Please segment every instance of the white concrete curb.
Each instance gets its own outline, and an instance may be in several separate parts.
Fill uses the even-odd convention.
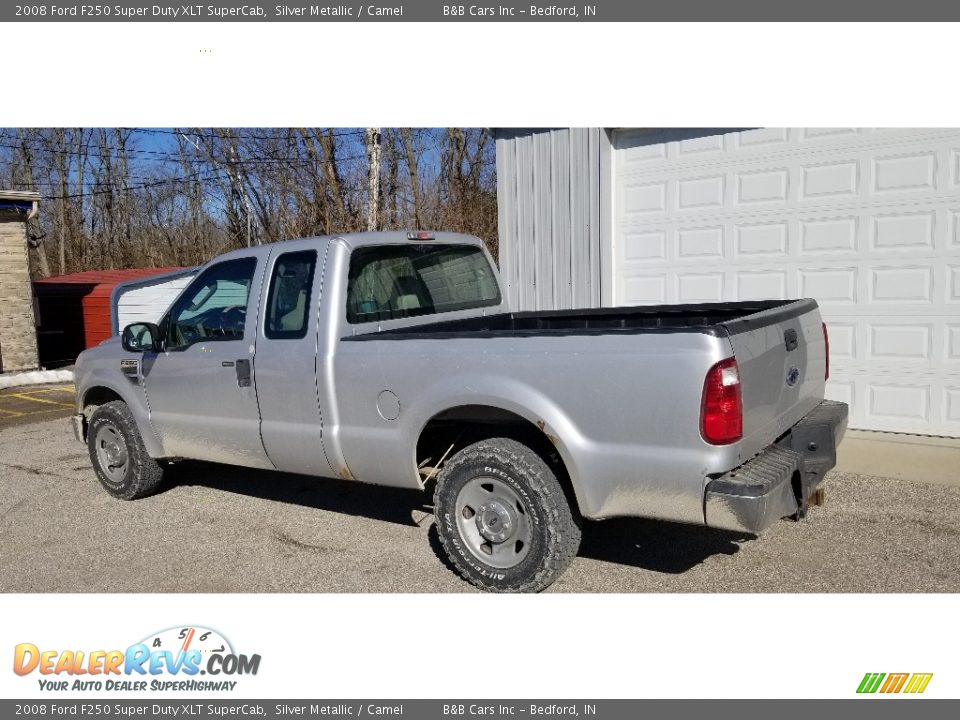
[[[63,382],[68,383],[73,382],[74,376],[72,370],[66,369],[59,370],[44,370],[16,373],[0,374],[0,389],[31,385],[55,383]]]

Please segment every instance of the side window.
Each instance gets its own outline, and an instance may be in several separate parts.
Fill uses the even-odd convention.
[[[265,334],[268,339],[288,339],[303,338],[306,334],[308,325],[310,300],[317,255],[315,251],[303,251],[283,254],[276,261],[271,278],[267,306]]]
[[[166,348],[170,350],[181,349],[198,342],[218,341],[243,339],[249,297],[257,262],[255,258],[240,258],[219,263],[208,268],[193,281],[171,309],[166,330]]]
[[[350,324],[448,312],[501,304],[501,296],[493,271],[482,250],[472,245],[397,244],[357,248],[351,255],[347,295],[347,318]]]

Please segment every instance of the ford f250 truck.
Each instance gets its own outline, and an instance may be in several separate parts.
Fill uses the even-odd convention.
[[[510,312],[491,258],[478,238],[451,233],[385,232],[303,239],[230,252],[207,263],[158,323],[130,324],[119,337],[83,353],[76,364],[77,411],[73,419],[77,439],[86,443],[97,477],[109,494],[128,501],[155,491],[169,462],[184,458],[391,486],[433,489],[438,536],[453,565],[470,583],[490,591],[538,591],[550,585],[577,555],[583,521],[631,515],[757,534],[782,517],[802,518],[834,458],[847,422],[847,405],[823,400],[828,368],[828,336],[815,300],[777,300],[539,312]]]

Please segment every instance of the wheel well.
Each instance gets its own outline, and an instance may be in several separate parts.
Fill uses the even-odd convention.
[[[538,425],[513,412],[492,406],[480,405],[467,405],[448,409],[434,416],[423,428],[418,439],[416,450],[416,461],[421,473],[421,480],[433,479],[446,460],[464,447],[484,439],[499,437],[511,438],[527,446],[539,455],[556,474],[572,509],[579,510],[576,495],[570,475],[562,457],[554,445],[555,439],[544,432],[543,425]]]
[[[88,423],[94,411],[100,406],[109,402],[116,401],[123,401],[122,397],[114,391],[108,388],[100,386],[96,386],[88,390],[83,396],[82,409],[83,418],[82,423],[82,432],[84,440],[86,440]]]
[[[89,389],[85,394],[83,398],[83,404],[84,414],[89,415],[86,408],[91,408],[90,412],[97,407],[112,401],[124,400],[117,392],[105,387],[98,386]]]

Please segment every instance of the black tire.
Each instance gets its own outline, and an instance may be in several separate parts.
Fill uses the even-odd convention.
[[[155,492],[163,477],[163,470],[157,461],[150,457],[144,446],[134,418],[128,406],[123,401],[113,401],[97,407],[88,421],[87,442],[90,458],[101,485],[116,499],[133,500],[145,497]],[[113,458],[117,463],[121,457],[126,461],[121,465],[110,465],[109,451],[113,451]]]
[[[571,507],[555,474],[543,459],[528,447],[512,439],[495,438],[480,441],[461,450],[444,467],[438,478],[434,496],[436,521],[439,539],[450,561],[466,580],[477,587],[490,592],[538,592],[548,587],[564,572],[576,556],[581,538],[579,519]],[[494,499],[480,505],[497,509],[486,514],[495,524],[498,511],[502,516],[500,528],[504,528],[503,521],[512,522],[516,531],[523,522],[524,537],[529,539],[529,548],[522,541],[515,544],[521,549],[500,563],[523,554],[512,567],[495,567],[483,558],[494,558],[492,548],[502,549],[514,539],[493,543],[482,533],[491,529],[485,525],[481,531],[482,518],[465,500],[478,485]],[[506,514],[504,507],[512,503],[517,508],[516,516]],[[469,522],[477,524],[476,537],[468,537],[473,532]],[[492,549],[485,552],[478,542]],[[498,493],[509,500],[501,503]]]

